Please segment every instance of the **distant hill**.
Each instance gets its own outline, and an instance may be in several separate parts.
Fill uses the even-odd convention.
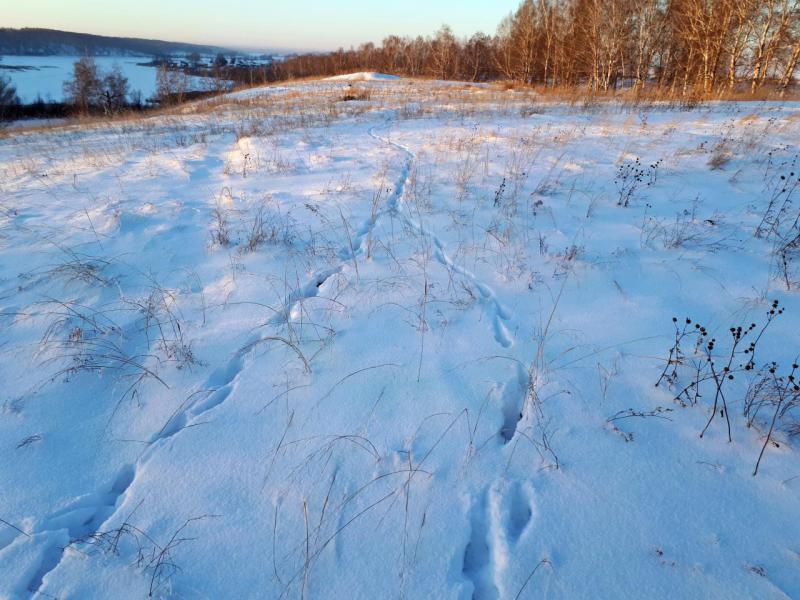
[[[0,28],[0,55],[79,55],[88,54],[98,56],[108,55],[151,56],[198,53],[207,55],[221,52],[227,54],[236,53],[229,49],[220,47],[145,39],[114,37],[39,28]]]

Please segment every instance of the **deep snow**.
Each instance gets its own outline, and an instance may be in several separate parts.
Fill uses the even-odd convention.
[[[753,478],[769,419],[747,429],[742,413],[746,374],[728,390],[733,443],[720,416],[701,440],[713,398],[683,407],[668,386],[655,387],[674,336],[672,317],[697,319],[721,340],[730,326],[763,320],[774,298],[787,308],[760,340],[759,356],[786,365],[798,355],[799,300],[778,277],[769,239],[753,236],[778,177],[797,154],[800,105],[718,104],[692,109],[547,104],[524,92],[433,82],[363,80],[370,99],[345,103],[348,81],[307,82],[249,90],[162,117],[34,132],[12,131],[0,144],[0,597],[17,598],[541,598],[800,598],[800,468],[784,422]],[[624,208],[615,176],[638,157],[645,173]]]

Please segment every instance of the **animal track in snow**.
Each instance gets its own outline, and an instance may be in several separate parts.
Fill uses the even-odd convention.
[[[378,214],[392,212],[400,217],[405,224],[433,242],[436,248],[435,255],[438,262],[447,269],[462,276],[477,290],[486,309],[492,321],[493,334],[496,342],[505,348],[511,347],[514,341],[505,324],[511,317],[511,313],[500,303],[492,289],[481,281],[470,271],[454,263],[448,254],[444,243],[432,232],[406,214],[403,210],[403,198],[405,187],[411,173],[411,166],[416,157],[414,153],[404,145],[379,136],[371,128],[369,132],[370,136],[400,151],[407,157],[399,179],[390,198],[387,202],[387,209]],[[376,217],[368,231],[375,225]]]
[[[174,414],[160,431],[151,437],[148,448],[133,465],[125,465],[119,471],[108,491],[94,492],[80,496],[72,501],[65,507],[53,513],[41,521],[29,535],[31,543],[42,543],[44,549],[41,553],[40,564],[27,585],[27,589],[35,595],[40,589],[47,574],[57,568],[63,558],[66,549],[63,540],[65,531],[68,537],[66,541],[83,539],[103,529],[103,524],[111,518],[124,499],[125,495],[135,480],[137,472],[165,442],[196,422],[197,418],[223,403],[233,390],[237,379],[245,366],[245,358],[252,352],[260,338],[255,337],[233,356],[224,367],[216,369],[207,379],[203,389],[212,391],[204,395],[201,391],[192,396],[193,400]]]
[[[533,510],[534,508],[532,491],[530,487],[518,482],[512,483],[506,493],[501,496],[501,513],[505,521],[505,529],[507,536],[507,540],[512,543],[516,543],[525,531],[533,518]]]
[[[519,482],[498,481],[473,499],[470,514],[470,539],[464,551],[462,573],[473,585],[472,600],[495,600],[508,597],[505,576],[510,562],[514,555],[514,549],[518,542],[528,531],[534,516],[535,505],[533,492],[529,483]]]
[[[417,157],[410,149],[398,143],[378,136],[372,128],[369,132],[371,137],[395,148],[405,154],[406,160],[394,192],[387,203],[388,211],[392,211],[403,220],[405,224],[432,241],[435,247],[435,256],[438,262],[451,272],[461,275],[477,292],[480,301],[492,322],[492,330],[495,341],[504,348],[512,347],[514,341],[505,324],[513,315],[498,299],[494,291],[469,270],[456,264],[449,256],[445,243],[434,234],[404,212],[402,203],[405,186],[410,176],[412,163]],[[528,377],[523,368],[518,364],[516,376],[503,386],[502,399],[503,424],[499,433],[504,442],[508,443],[516,433],[517,425],[521,419],[527,393]],[[377,221],[377,217],[370,222],[369,228],[362,228],[365,233],[370,231]]]
[[[232,391],[234,382],[244,367],[242,353],[238,352],[228,363],[225,367],[216,369],[208,379],[202,390],[196,393],[194,401],[177,412],[169,419],[162,429],[151,437],[149,441],[151,444],[168,439],[189,425],[199,416],[224,402]]]
[[[297,317],[297,306],[305,300],[311,298],[317,297],[319,293],[319,289],[333,276],[342,272],[343,268],[342,265],[334,268],[318,272],[312,275],[307,283],[288,295],[282,307],[268,322],[272,325],[278,325],[285,324]]]
[[[503,423],[499,433],[506,444],[511,441],[516,433],[518,423],[522,419],[528,388],[528,375],[520,364],[516,363],[516,375],[503,386],[501,399],[503,418]]]
[[[472,600],[490,600],[498,598],[498,590],[493,577],[493,558],[490,543],[489,520],[487,512],[487,493],[485,489],[482,494],[474,500],[470,512],[470,538],[464,551],[462,572],[473,584]]]
[[[101,526],[115,511],[119,502],[135,479],[135,466],[127,465],[120,469],[107,491],[91,493],[76,498],[63,508],[53,513],[38,523],[28,537],[35,542],[40,540],[45,547],[38,566],[27,585],[27,590],[33,593],[38,592],[46,575],[56,568],[63,558],[66,548],[62,541],[64,537],[58,533],[66,532],[69,540],[83,539],[99,530]]]

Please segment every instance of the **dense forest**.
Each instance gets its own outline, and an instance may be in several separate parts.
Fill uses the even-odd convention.
[[[477,33],[468,39],[458,39],[446,25],[429,38],[388,37],[379,45],[369,43],[350,50],[295,56],[273,66],[268,78],[275,79],[338,74],[359,70],[377,70],[402,75],[480,81],[501,79],[552,88],[581,86],[597,92],[644,86],[674,95],[755,92],[766,87],[783,91],[793,84],[800,57],[800,0],[524,0],[516,11],[506,18],[493,36]]]

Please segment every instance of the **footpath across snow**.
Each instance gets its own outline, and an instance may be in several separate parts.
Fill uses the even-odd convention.
[[[376,73],[255,89],[196,104],[182,113],[126,122],[7,132],[0,146],[0,598],[477,598],[800,598],[800,475],[792,388],[787,379],[800,350],[799,264],[787,240],[797,208],[800,106],[793,103],[715,104],[697,107],[549,104],[524,91],[389,79]],[[368,92],[360,103],[346,101],[353,78]]]

